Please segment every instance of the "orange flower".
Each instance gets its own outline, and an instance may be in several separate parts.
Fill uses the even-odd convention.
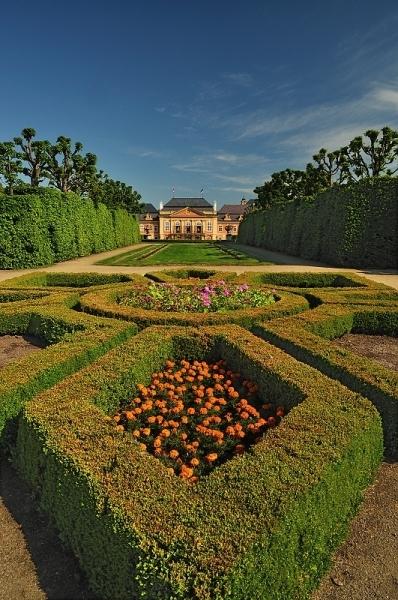
[[[169,454],[170,458],[174,459],[178,458],[179,454],[178,450],[172,449]]]
[[[159,434],[163,437],[169,437],[170,435],[170,431],[167,429],[162,429],[161,434]]]
[[[200,463],[199,459],[195,458],[193,458],[190,460],[190,464],[194,467],[199,465]]]
[[[193,474],[193,469],[183,464],[181,467],[180,477],[181,475],[181,477],[189,479]]]
[[[121,432],[125,431],[124,430],[124,426],[122,425],[117,425],[116,427],[116,431]]]
[[[190,415],[194,415],[195,413],[195,408],[191,407],[187,409],[187,413]]]
[[[207,455],[206,455],[205,459],[210,463],[211,463],[217,460],[218,456],[217,453],[211,453]]]
[[[151,432],[150,428],[143,428],[141,431],[143,435],[148,436],[149,436]]]

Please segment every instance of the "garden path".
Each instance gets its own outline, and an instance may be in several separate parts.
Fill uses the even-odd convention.
[[[244,245],[237,246],[248,254],[276,264],[253,265],[249,266],[229,265],[216,266],[216,270],[240,273],[249,271],[260,272],[325,272],[329,271],[338,272],[354,272],[362,276],[398,289],[398,270],[339,268],[305,259],[263,249]],[[135,267],[100,265],[94,264],[100,260],[106,259],[139,247],[139,243],[131,246],[58,263],[49,267],[43,267],[36,269],[10,270],[0,270],[0,282],[16,276],[37,271],[80,273],[85,272],[132,274],[139,274],[143,275],[148,272],[176,268],[178,265],[163,265]],[[195,268],[209,269],[207,265],[195,265]]]

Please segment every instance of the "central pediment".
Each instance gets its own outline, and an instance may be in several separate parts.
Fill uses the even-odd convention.
[[[197,209],[194,209],[186,207],[178,210],[174,211],[170,214],[168,218],[180,218],[178,219],[187,218],[194,218],[206,216],[205,213]]]

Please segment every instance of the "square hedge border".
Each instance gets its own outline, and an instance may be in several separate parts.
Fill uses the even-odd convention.
[[[234,325],[200,329],[155,327],[144,330],[79,372],[36,396],[26,405],[20,420],[16,457],[21,472],[38,493],[43,508],[51,514],[65,541],[72,547],[88,577],[92,588],[104,599],[246,600],[251,599],[295,600],[307,598],[329,565],[330,555],[346,534],[347,527],[382,457],[382,434],[379,414],[367,400],[241,328]],[[230,366],[258,383],[260,395],[268,401],[284,404],[290,411],[279,426],[271,431],[247,453],[228,461],[192,487],[168,472],[158,459],[142,450],[130,435],[116,432],[104,416],[133,395],[138,383],[148,383],[152,372],[159,369],[168,358],[224,358]]]
[[[350,332],[398,336],[398,303],[389,303],[389,305],[376,307],[372,305],[349,305],[325,304],[305,313],[292,317],[282,318],[256,325],[253,331],[259,336],[286,351],[297,359],[310,365],[330,377],[339,381],[352,390],[370,399],[374,404],[382,416],[386,457],[397,458],[398,454],[398,373],[369,358],[332,344],[333,339]]]
[[[12,303],[0,304],[0,335],[15,335],[32,334],[40,337],[49,345],[36,353],[23,356],[2,368],[0,386],[0,443],[8,443],[8,436],[13,427],[15,419],[25,402],[39,392],[49,387],[97,358],[109,349],[134,335],[138,329],[136,325],[108,319],[98,319],[69,309],[78,301],[78,294],[50,294],[39,300],[35,297],[24,301],[16,301]]]

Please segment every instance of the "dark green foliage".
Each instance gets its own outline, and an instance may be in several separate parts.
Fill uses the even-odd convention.
[[[315,201],[293,202],[248,214],[240,225],[239,234],[239,242],[244,243],[341,266],[372,266],[386,268],[398,268],[398,178],[379,177],[366,179],[348,186],[334,187],[318,196]]]
[[[268,273],[260,276],[262,282],[267,284],[290,287],[310,288],[329,287],[364,287],[364,284],[357,281],[346,276],[335,273]]]
[[[96,208],[90,199],[82,198],[73,193],[63,193],[57,190],[45,189],[31,195],[0,196],[0,269],[14,269],[47,265],[56,262],[128,245],[139,241],[139,227],[135,218],[122,209],[109,210],[101,204]]]
[[[4,282],[3,287],[11,288],[28,287],[59,287],[82,288],[94,286],[125,282],[131,281],[130,276],[118,274],[86,273],[62,273],[40,272],[30,274],[11,279]]]

